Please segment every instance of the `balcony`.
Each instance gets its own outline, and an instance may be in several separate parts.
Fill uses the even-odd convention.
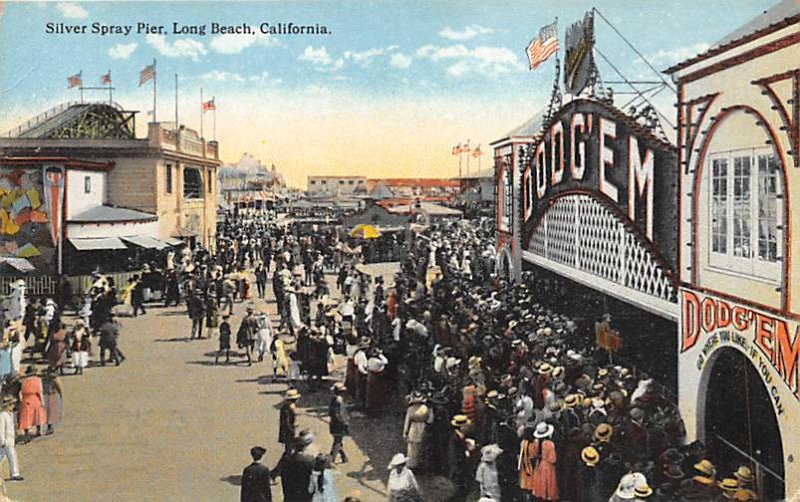
[[[214,141],[207,141],[199,136],[197,132],[184,126],[182,126],[176,129],[174,122],[148,123],[148,143],[150,147],[178,152],[197,157],[215,160],[219,160],[218,146],[218,142]]]

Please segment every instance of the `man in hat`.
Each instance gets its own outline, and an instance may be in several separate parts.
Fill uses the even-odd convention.
[[[13,397],[8,396],[3,398],[1,405],[3,410],[0,413],[0,463],[6,456],[8,459],[10,475],[10,480],[15,481],[22,481],[24,478],[20,476],[15,445],[16,435],[16,430],[13,415],[14,406],[16,401]]]
[[[245,349],[245,354],[248,366],[252,365],[252,353],[255,346],[256,334],[258,330],[258,322],[252,307],[248,306],[246,309],[246,315],[242,320],[238,331],[237,332],[237,346],[241,349]]]
[[[279,436],[278,441],[284,445],[286,454],[290,452],[296,433],[297,402],[301,396],[300,392],[295,389],[290,389],[286,392],[284,401],[280,407],[279,418]]]
[[[469,466],[472,447],[465,431],[466,427],[470,425],[468,417],[464,415],[455,415],[451,421],[453,431],[448,444],[448,457],[449,477],[454,489],[450,500],[454,502],[464,500],[469,492],[470,472]]]
[[[304,430],[293,440],[293,452],[281,459],[278,467],[282,482],[284,501],[301,502],[312,502],[312,496],[309,492],[309,482],[313,469],[316,456],[314,446],[314,436],[310,431]]]
[[[260,462],[267,449],[260,446],[254,446],[250,451],[253,462],[244,469],[241,480],[241,491],[240,502],[272,502],[271,485],[270,470]]]
[[[329,406],[329,414],[330,420],[329,429],[333,439],[333,444],[330,453],[330,458],[332,463],[336,461],[337,456],[341,456],[342,463],[347,463],[348,459],[343,448],[343,437],[349,434],[350,419],[346,408],[346,404],[344,400],[344,395],[346,388],[342,382],[336,382],[331,389],[332,393],[331,400]]]

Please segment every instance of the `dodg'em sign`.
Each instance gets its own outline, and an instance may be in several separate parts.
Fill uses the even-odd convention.
[[[676,149],[620,111],[596,101],[578,99],[561,108],[559,115],[548,127],[530,152],[530,161],[525,166],[523,174],[522,201],[525,236],[530,236],[538,220],[546,211],[549,201],[565,193],[590,192],[617,208],[617,212],[630,221],[641,236],[652,242],[671,267],[675,267],[677,252],[677,181],[678,177]]]

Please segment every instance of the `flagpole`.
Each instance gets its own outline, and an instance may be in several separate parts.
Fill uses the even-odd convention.
[[[178,98],[178,75],[176,72],[175,77],[175,130],[179,130],[179,121]]]
[[[157,105],[157,76],[156,61],[154,57],[153,64],[153,70],[154,68],[153,75],[153,122],[156,123],[157,121],[156,109]]]
[[[467,143],[467,163],[466,168],[467,176],[469,176],[470,171],[469,167],[471,150],[470,150],[469,146],[470,140],[468,140]]]
[[[200,133],[201,138],[204,138],[203,129],[204,110],[203,109],[203,90],[201,86],[200,91],[200,101],[201,105],[200,109],[201,113],[201,122],[200,126],[201,130]]]
[[[461,145],[459,144],[458,148],[459,162],[459,178],[463,177],[462,176],[462,160],[463,154]]]
[[[212,96],[213,109],[214,113],[213,118],[213,141],[216,141],[216,109],[215,96]]]
[[[107,82],[108,86],[109,94],[109,105],[113,105],[113,98],[112,85],[111,80],[110,69],[109,69],[107,74],[109,78],[109,81]]]
[[[79,73],[80,87],[79,86],[81,103],[82,105],[84,101],[84,92],[82,80],[82,69]]]

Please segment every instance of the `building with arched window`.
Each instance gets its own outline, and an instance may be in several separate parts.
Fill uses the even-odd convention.
[[[701,439],[730,464],[717,467],[723,471],[741,463],[752,466],[756,471],[763,500],[784,500],[800,492],[800,383],[800,251],[796,235],[800,218],[800,75],[800,4],[795,0],[785,0],[740,28],[702,54],[666,70],[678,87],[680,190],[679,218],[680,238],[678,271],[680,279],[679,402],[690,439]]]

